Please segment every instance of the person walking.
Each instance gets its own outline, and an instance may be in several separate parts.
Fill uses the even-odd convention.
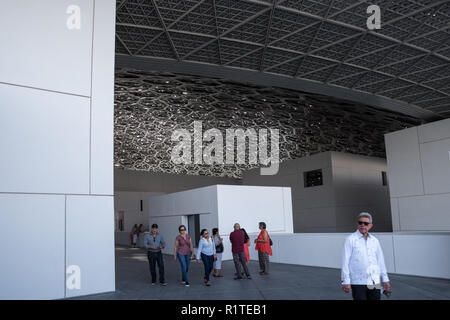
[[[222,254],[224,250],[223,241],[219,233],[219,229],[218,228],[214,228],[212,229],[213,235],[213,240],[215,244],[216,248],[216,261],[215,259],[214,264],[213,269],[214,267],[213,276],[216,277],[224,277],[220,274],[221,270]]]
[[[205,273],[204,280],[206,286],[211,286],[210,279],[210,275],[213,268],[213,264],[216,259],[216,248],[215,244],[211,238],[209,237],[209,233],[207,229],[201,229],[201,238],[198,245],[197,254],[196,258],[198,263],[200,263],[200,256],[204,265],[204,269]]]
[[[259,222],[259,228],[261,231],[257,238],[254,242],[256,243],[255,248],[258,252],[258,256],[260,268],[259,274],[263,275],[267,275],[269,270],[269,255],[272,256],[271,241],[267,231],[265,222]]]
[[[243,268],[248,280],[252,278],[251,277],[247,265],[245,258],[244,249],[244,240],[245,236],[244,231],[240,230],[240,226],[237,222],[234,225],[234,231],[230,233],[230,240],[232,247],[233,259],[237,275],[234,279],[238,280],[242,279],[241,268],[240,264],[242,263]]]
[[[138,228],[137,224],[135,224],[132,229],[130,233],[130,238],[131,246],[132,248],[136,248],[137,236],[137,232]]]
[[[363,212],[357,216],[357,226],[358,230],[348,236],[345,240],[342,256],[342,263],[341,280],[342,288],[345,293],[352,291],[352,296],[354,300],[380,300],[381,296],[380,291],[381,286],[380,279],[383,284],[385,294],[390,296],[390,285],[385,264],[384,257],[379,241],[368,231],[373,227],[373,223],[371,213]]]
[[[161,285],[166,286],[167,284],[164,278],[164,263],[162,254],[161,249],[165,248],[165,242],[163,238],[159,233],[157,224],[153,224],[151,227],[151,233],[146,234],[144,238],[144,246],[148,251],[147,253],[149,264],[152,281],[152,285],[156,285],[156,264],[158,265],[159,273],[159,278]]]
[[[182,277],[182,281],[181,283],[187,287],[189,287],[189,283],[187,274],[189,269],[191,258],[194,259],[194,253],[192,242],[190,235],[186,233],[186,227],[183,225],[179,225],[179,232],[180,234],[176,237],[175,241],[174,252],[174,257],[175,261],[179,261],[181,267]]]

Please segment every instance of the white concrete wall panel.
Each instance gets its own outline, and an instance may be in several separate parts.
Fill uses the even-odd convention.
[[[92,62],[93,66],[92,75],[91,128],[91,183],[90,194],[113,195],[113,187],[114,183],[113,179],[114,157],[113,153],[114,137],[114,86],[115,32],[115,0],[103,0],[101,1],[95,1],[94,11],[95,16],[93,38],[93,55]]]
[[[385,135],[385,139],[388,167],[389,184],[391,197],[420,195],[424,194],[423,183],[421,171],[421,164],[420,159],[417,127],[413,127]]]
[[[64,196],[56,195],[32,195],[0,194],[0,218],[2,222],[0,226],[0,250],[1,254],[0,273],[0,299],[58,299],[64,297],[65,268],[64,263],[64,219],[65,201]]]
[[[67,196],[66,203],[66,266],[75,265],[79,266],[81,270],[81,289],[72,289],[66,288],[66,296],[71,297],[96,293],[114,291],[115,289],[115,269],[114,246],[114,201],[112,196]]]
[[[292,229],[292,220],[285,219],[293,214],[287,212],[290,208],[284,205],[285,197],[282,192],[284,188],[276,187],[240,186],[232,186],[218,185],[218,201],[219,227],[222,231],[231,232],[236,221],[249,232],[258,232],[258,222],[264,221],[267,225],[269,231],[285,232]]]
[[[150,197],[149,204],[150,216],[185,215],[197,214],[204,213],[217,213],[217,186],[210,186],[206,187],[189,190],[163,195]]]
[[[425,189],[425,194],[446,193],[450,193],[450,139],[441,140],[420,144],[421,159],[423,171],[423,177]]]
[[[404,231],[450,231],[450,194],[435,194],[437,195],[432,195],[412,197],[404,197],[398,199],[399,203],[400,220],[401,230]]]
[[[419,138],[419,142],[422,143],[443,139],[450,138],[450,119],[446,119],[444,120],[438,121],[419,126],[418,128]]]
[[[38,1],[16,0],[3,0],[1,4],[0,17],[1,24],[0,33],[0,43],[4,44],[0,48],[0,82],[49,90],[86,96],[90,96],[91,92],[92,29],[93,21],[93,0],[44,0]],[[71,15],[67,10],[70,5],[77,5],[80,9],[80,29],[69,29],[66,24]]]
[[[341,257],[344,241],[348,233],[298,233],[294,234],[270,234],[274,243],[273,248],[273,256],[269,259],[273,262],[322,267],[341,268]],[[373,233],[375,237],[379,240],[383,251],[388,272],[395,272],[393,245],[391,233]],[[252,260],[257,260],[257,253],[254,249],[250,251]],[[336,283],[340,283],[340,279],[336,279]],[[254,239],[255,235],[250,237]]]
[[[0,145],[0,149],[5,156],[0,157],[0,192],[60,193],[89,194],[89,99],[80,97],[15,86],[0,84]]]
[[[407,233],[393,233],[396,268],[396,273],[422,276],[444,278],[450,279],[450,233],[425,233],[421,234]]]
[[[116,215],[120,211],[124,211],[124,232],[129,233],[134,225],[135,224],[142,224],[146,227],[148,227],[149,219],[149,197],[156,195],[159,193],[143,192],[116,192],[114,198],[114,204]],[[143,209],[141,212],[140,203],[141,199],[143,203]],[[130,244],[129,237],[126,244]]]
[[[401,229],[399,213],[399,209],[398,198],[390,198],[391,207],[392,225],[393,231],[400,231]]]
[[[284,226],[285,224],[284,232],[291,233],[295,232],[294,231],[293,219],[292,200],[292,192],[291,188],[283,188],[282,191],[284,217],[283,215],[284,221]]]

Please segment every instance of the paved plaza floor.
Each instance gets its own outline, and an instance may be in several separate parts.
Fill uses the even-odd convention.
[[[179,263],[175,262],[172,255],[164,255],[166,280],[169,284],[165,287],[158,285],[152,287],[150,276],[146,250],[117,246],[116,251],[116,292],[79,297],[76,299],[162,299],[175,300],[179,299],[188,300],[228,299],[237,300],[243,299],[254,300],[263,300],[267,299],[284,300],[292,299],[299,300],[316,300],[320,299],[343,300],[351,299],[351,294],[345,294],[340,287],[340,269],[271,263],[269,275],[263,276],[258,274],[259,268],[258,262],[250,260],[249,267],[252,276],[252,280],[234,280],[234,265],[232,261],[224,261],[222,267],[224,278],[211,278],[212,286],[206,287],[203,282],[203,263],[192,262],[189,272],[190,287],[186,287],[180,284],[181,276]],[[391,300],[400,299],[410,300],[415,299],[427,300],[434,299],[450,299],[450,280],[400,275],[390,274],[392,290]],[[387,299],[384,295],[381,299]]]

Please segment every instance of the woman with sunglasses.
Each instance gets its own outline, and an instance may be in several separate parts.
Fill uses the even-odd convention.
[[[214,260],[216,260],[216,246],[214,242],[210,237],[207,229],[201,229],[201,238],[198,245],[197,256],[197,262],[200,263],[200,256],[203,262],[205,271],[204,281],[206,286],[211,286],[210,279],[210,275],[213,268]]]
[[[192,242],[190,235],[186,233],[186,227],[183,225],[179,225],[179,235],[175,238],[174,257],[176,262],[177,258],[180,263],[182,275],[182,280],[181,284],[186,285],[184,286],[189,287],[189,284],[187,274],[189,269],[190,263],[191,258],[194,259],[194,252]]]

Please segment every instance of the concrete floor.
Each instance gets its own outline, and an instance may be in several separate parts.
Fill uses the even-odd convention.
[[[262,276],[258,274],[259,266],[256,261],[250,261],[249,267],[253,280],[234,280],[234,265],[232,261],[223,262],[223,278],[212,278],[212,287],[206,287],[203,283],[203,264],[192,262],[189,273],[190,287],[186,288],[180,284],[180,270],[179,263],[174,261],[172,256],[164,256],[166,280],[169,286],[163,287],[159,285],[152,286],[149,272],[146,251],[142,249],[134,249],[118,246],[116,250],[116,292],[80,297],[76,299],[164,299],[171,300],[184,299],[188,300],[227,299],[237,300],[241,299],[256,300],[273,299],[277,300],[300,299],[317,300],[315,299],[346,300],[351,299],[351,294],[345,294],[340,288],[340,270],[336,269],[272,263],[269,276]],[[429,300],[434,299],[450,299],[450,280],[398,275],[390,275],[392,290],[391,300],[400,299],[408,300],[415,299]],[[382,299],[387,300],[383,295]]]

